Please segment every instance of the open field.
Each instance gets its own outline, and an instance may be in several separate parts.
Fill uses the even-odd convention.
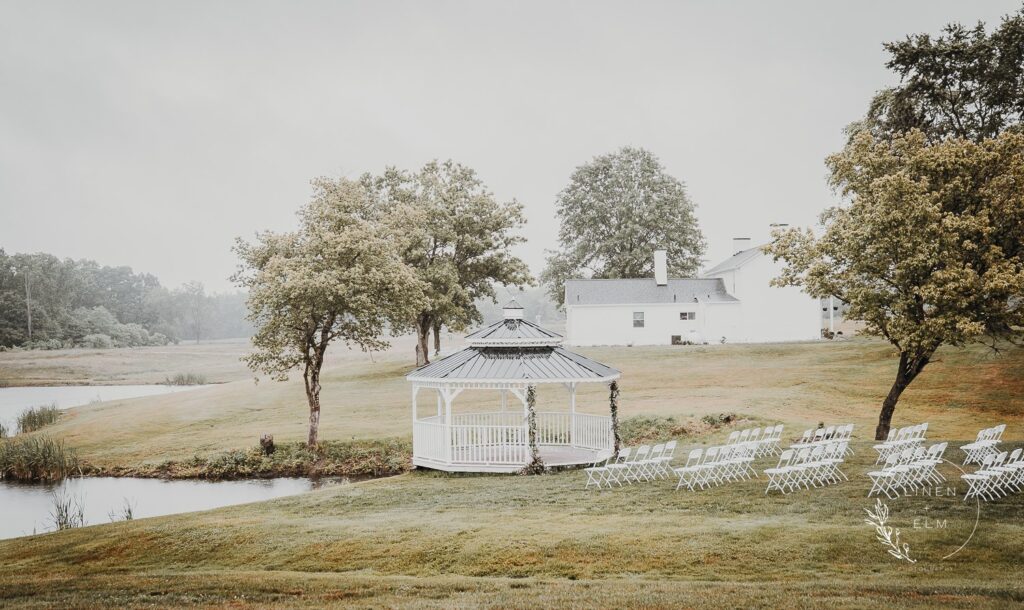
[[[896,365],[889,346],[867,339],[833,343],[654,347],[648,348],[586,348],[581,352],[622,370],[621,416],[648,414],[676,417],[682,421],[724,411],[788,425],[792,435],[820,421],[851,421],[857,424],[856,435],[863,439],[872,435],[880,402],[888,390]],[[279,442],[305,439],[307,410],[300,377],[284,383],[247,379],[181,393],[96,404],[71,410],[46,432],[64,438],[88,462],[105,467],[190,458],[194,455],[254,446],[261,432],[272,433]],[[1007,438],[1024,438],[1024,350],[1012,349],[995,358],[979,346],[965,350],[945,349],[903,396],[895,415],[894,426],[930,420],[935,437],[958,440],[973,438],[979,428],[1001,422],[1008,423]],[[362,440],[411,436],[409,387],[403,377],[412,367],[409,347],[400,341],[391,351],[373,356],[344,350],[337,352],[323,379],[321,437],[326,440]],[[580,389],[578,405],[582,412],[606,413],[608,389],[599,385]],[[456,411],[477,407],[498,409],[494,393],[466,391],[456,402]],[[561,388],[540,388],[537,404],[563,406],[567,397]],[[432,408],[427,392],[420,395],[421,408]]]
[[[675,492],[667,481],[608,491],[583,491],[584,474],[576,470],[541,476],[451,476],[424,472],[330,488],[296,497],[199,513],[113,524],[0,542],[0,604],[28,607],[242,607],[553,607],[670,607],[945,608],[1020,607],[1024,602],[1021,567],[1024,563],[1024,494],[982,506],[981,522],[969,545],[949,561],[938,560],[954,539],[967,534],[973,507],[956,497],[912,498],[892,502],[894,521],[920,561],[909,565],[889,557],[863,521],[872,455],[869,438],[895,364],[889,347],[877,341],[854,340],[840,343],[654,348],[594,348],[582,352],[622,369],[622,414],[672,416],[683,422],[722,412],[787,424],[786,440],[818,422],[855,422],[856,454],[846,469],[852,480],[841,485],[784,496],[763,496],[764,478],[695,493]],[[272,432],[278,440],[299,440],[306,433],[301,384],[244,380],[177,394],[75,408],[47,431],[78,447],[83,459],[111,465],[155,461],[254,445],[260,432]],[[930,439],[972,439],[979,428],[1005,421],[1007,439],[1024,440],[1024,351],[1011,349],[996,359],[980,348],[945,350],[905,395],[896,413],[894,425],[931,421]],[[406,349],[383,354],[339,353],[325,377],[322,435],[327,440],[409,438],[409,388],[401,376],[411,368]],[[699,431],[683,438],[679,456],[695,444],[720,442],[729,430]],[[582,411],[604,412],[607,389],[599,387],[581,393]],[[492,395],[467,393],[456,408],[498,404]],[[913,518],[922,515],[951,523],[949,530],[914,528]],[[564,400],[562,391],[541,389],[540,404]],[[775,463],[763,458],[759,470]]]
[[[0,386],[96,385],[157,384],[179,373],[196,373],[205,376],[208,383],[219,383],[252,377],[240,359],[249,349],[248,339],[240,339],[162,346],[109,349],[38,350],[0,352]]]
[[[673,491],[669,480],[604,491],[583,491],[584,474],[578,470],[533,477],[499,476],[449,476],[422,472],[331,488],[295,497],[201,513],[123,523],[0,542],[0,601],[33,606],[87,607],[102,603],[128,607],[191,605],[238,608],[267,606],[542,607],[569,605],[580,607],[847,607],[942,608],[1012,607],[1024,603],[1021,567],[1024,563],[1023,495],[982,506],[981,522],[969,545],[948,561],[938,559],[970,532],[975,508],[954,496],[892,500],[893,524],[902,528],[918,564],[898,563],[875,541],[873,528],[863,523],[867,478],[871,449],[862,442],[847,468],[851,482],[785,496],[763,496],[764,480],[739,483],[695,493]],[[922,514],[949,521],[946,530],[914,528],[911,518]],[[766,457],[757,463],[761,469],[775,460]]]

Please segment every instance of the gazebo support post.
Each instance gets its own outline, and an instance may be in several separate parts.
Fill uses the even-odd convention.
[[[412,417],[414,425],[417,420],[417,395],[420,387],[416,384],[412,384]]]
[[[576,437],[575,433],[576,427],[576,382],[568,384],[570,395],[570,411],[569,436],[570,446],[575,449],[576,446]]]
[[[452,397],[447,390],[441,390],[444,399],[445,409],[444,423],[446,452],[447,463],[451,464],[453,460],[451,408],[452,408]]]
[[[609,383],[610,393],[609,399],[610,405],[610,412],[613,437],[613,454],[617,459],[620,449],[621,441],[618,422],[618,410],[619,388],[617,382],[614,380]]]
[[[544,471],[544,465],[539,453],[537,442],[537,424],[535,406],[535,394],[536,390],[534,385],[529,385],[526,394],[526,399],[528,434],[528,442],[530,454],[530,461],[524,469],[524,474],[538,474]]]

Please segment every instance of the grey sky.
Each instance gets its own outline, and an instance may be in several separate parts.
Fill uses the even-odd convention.
[[[545,248],[555,247],[554,200],[574,166],[628,143],[655,151],[670,172],[686,181],[709,245],[709,262],[728,256],[731,236],[766,237],[768,223],[811,224],[830,199],[822,158],[842,146],[842,126],[861,115],[873,91],[892,82],[880,43],[914,32],[936,31],[949,20],[994,22],[1021,5],[1016,2],[599,2],[60,2],[0,1],[0,246],[9,252],[40,251],[154,272],[169,287],[196,278],[213,290],[225,290],[236,261],[230,251],[233,237],[294,227],[294,211],[309,198],[308,180],[315,175],[355,175],[391,164],[412,169],[433,158],[452,158],[475,168],[497,196],[526,204],[528,242],[519,253],[539,273]]]

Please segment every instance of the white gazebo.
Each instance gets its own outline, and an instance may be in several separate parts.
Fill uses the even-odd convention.
[[[576,390],[580,383],[609,383],[612,413],[617,407],[619,371],[563,348],[561,336],[523,319],[521,306],[513,300],[503,308],[504,319],[468,335],[465,349],[412,371],[407,378],[412,384],[413,462],[416,466],[448,471],[473,472],[516,472],[528,466],[560,466],[592,463],[609,456],[614,450],[613,416],[577,413]],[[500,397],[500,410],[470,413],[453,413],[453,404],[460,393],[468,389],[498,390]],[[541,384],[559,384],[567,390],[567,408],[563,411],[536,412],[533,405],[536,386]],[[436,409],[424,418],[418,408],[419,392],[425,388],[436,391]],[[521,402],[522,408],[510,409],[509,395]]]

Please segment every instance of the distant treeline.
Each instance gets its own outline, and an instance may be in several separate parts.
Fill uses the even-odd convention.
[[[165,344],[182,340],[200,340],[251,336],[252,329],[246,320],[245,293],[207,295],[201,283],[191,282],[177,289],[164,288],[152,274],[136,273],[128,266],[113,267],[102,266],[91,260],[60,259],[50,254],[7,254],[0,248],[0,346],[51,349],[70,347],[124,347]]]

